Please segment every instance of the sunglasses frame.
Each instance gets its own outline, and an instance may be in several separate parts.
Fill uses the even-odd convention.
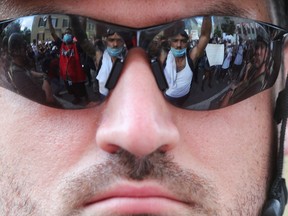
[[[148,53],[149,46],[160,33],[168,29],[176,30],[180,23],[185,24],[193,19],[200,19],[201,16],[187,18],[164,24],[143,28],[132,28],[113,24],[95,20],[88,17],[66,14],[46,14],[40,15],[36,14],[28,17],[37,16],[44,17],[48,15],[53,16],[66,16],[71,19],[86,19],[86,18],[94,22],[96,26],[100,26],[108,30],[112,28],[114,32],[122,32],[125,36],[124,41],[135,39],[133,47],[126,46],[127,50],[134,47],[139,47],[144,49]],[[237,103],[263,91],[268,88],[272,87],[277,79],[280,68],[283,63],[283,49],[279,53],[278,47],[282,49],[284,39],[287,37],[287,31],[275,25],[267,23],[239,17],[221,16],[209,16],[214,21],[215,18],[227,18],[233,21],[238,20],[249,23],[250,22],[256,25],[260,26],[267,36],[269,36],[269,42],[267,45],[270,57],[274,60],[272,67],[276,67],[277,71],[273,71],[273,76],[271,76],[269,82],[267,81],[265,88],[250,95],[247,95],[237,101],[227,105],[228,106]],[[164,93],[167,89],[169,87],[163,71],[163,66],[155,56],[153,57],[149,56],[151,63],[151,68],[159,89]],[[125,63],[125,58],[120,58],[115,61],[105,87],[110,91],[114,89],[121,74],[122,68]],[[171,101],[170,102],[180,108],[195,110],[209,110],[218,109],[224,107],[208,108],[198,108],[192,104],[178,104]],[[21,19],[27,19],[27,17],[21,17],[19,18],[5,20],[0,22],[1,34],[3,38],[3,33],[11,23],[16,22]],[[86,106],[83,107],[75,106],[68,109],[77,109],[86,108]],[[75,34],[84,34],[80,30]],[[206,98],[202,100],[198,102],[205,102]],[[191,41],[187,41],[187,43],[191,43]],[[236,32],[236,37],[239,36]],[[275,64],[275,58],[277,61]],[[213,22],[215,28],[215,21],[214,23]],[[235,31],[237,31],[236,27]],[[166,99],[170,99],[166,97]]]

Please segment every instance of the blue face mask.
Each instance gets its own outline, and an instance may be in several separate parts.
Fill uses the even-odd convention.
[[[64,43],[68,44],[73,42],[73,36],[70,34],[65,34],[63,38]]]
[[[182,57],[186,54],[186,50],[188,49],[184,48],[179,50],[172,47],[171,46],[171,51],[174,57]]]
[[[123,47],[119,47],[115,48],[107,47],[108,54],[112,57],[119,57],[123,51]]]

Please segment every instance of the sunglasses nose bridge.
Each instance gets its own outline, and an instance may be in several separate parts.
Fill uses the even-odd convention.
[[[149,64],[150,62],[150,67],[158,87],[161,92],[162,92],[169,87],[168,86],[167,81],[161,68],[160,62],[155,58],[150,58],[148,54],[144,48],[142,47],[133,47],[133,48],[129,50],[128,54],[133,51],[132,50],[136,49],[144,53],[147,54],[142,56],[145,58],[144,56],[145,56]],[[106,84],[106,87],[110,90],[114,89],[121,75],[123,68],[124,63],[125,63],[124,59],[120,60],[120,59],[115,62],[113,67],[109,78]]]
[[[138,59],[136,62],[143,62],[147,62],[147,64],[152,64],[152,71],[154,76],[158,84],[157,78],[155,77],[155,73],[153,69],[155,66],[153,67],[153,63],[155,65],[154,60],[150,60],[150,59],[144,48],[140,47],[132,47],[128,52],[125,58],[123,59],[117,59],[114,64],[113,66],[108,81],[107,79],[106,87],[110,90],[114,89],[118,83],[118,82],[122,75],[125,71],[127,67],[130,68],[132,64],[136,69],[135,65],[135,60],[131,60],[134,62],[132,63],[130,59],[132,58],[134,59]],[[137,73],[137,70],[134,69],[134,72]],[[136,52],[137,57],[133,55],[135,55]],[[156,71],[159,72],[161,71]]]
[[[133,47],[128,53],[122,67],[121,76],[125,76],[125,73],[130,73],[133,77],[134,75],[135,82],[137,78],[139,81],[139,85],[141,80],[146,80],[146,84],[143,85],[154,85],[153,89],[156,91],[160,89],[156,87],[158,86],[159,88],[159,79],[161,85],[161,81],[164,82],[160,78],[158,79],[159,75],[159,74],[163,74],[157,61],[151,59],[147,53],[146,50],[141,47]],[[156,68],[156,64],[158,65],[157,69],[154,68]],[[150,83],[152,82],[153,84]]]

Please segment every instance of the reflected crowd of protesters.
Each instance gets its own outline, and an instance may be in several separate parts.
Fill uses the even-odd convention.
[[[116,63],[121,60],[122,64],[129,49],[137,44],[136,35],[126,30],[103,24],[96,27],[94,37],[89,39],[86,32],[87,26],[87,19],[75,16],[70,16],[70,26],[59,34],[53,26],[51,16],[46,16],[51,39],[47,41],[32,39],[28,40],[23,33],[2,34],[1,59],[3,67],[1,73],[1,81],[3,86],[3,76],[7,77],[5,85],[10,85],[16,92],[36,101],[55,107],[79,108],[99,103],[108,95],[109,91],[107,84]],[[180,106],[199,108],[208,107],[215,108],[244,99],[255,92],[266,87],[274,63],[271,54],[270,37],[259,23],[254,37],[242,35],[235,30],[232,40],[213,34],[214,27],[212,17],[203,17],[198,28],[200,34],[195,38],[189,33],[185,22],[177,22],[173,25],[145,36],[146,40],[140,45],[145,49],[150,59],[156,60],[167,83],[164,96],[173,103]],[[216,64],[211,64],[210,51],[206,49],[209,44],[218,45],[223,48],[222,60]]]
[[[263,34],[259,34],[253,39],[250,38],[244,41],[241,37],[236,35],[236,39],[238,37],[238,42],[233,42],[220,38],[212,38],[209,43],[214,44],[224,44],[224,62],[220,65],[210,65],[205,50],[193,66],[191,66],[193,79],[192,82],[188,79],[187,83],[191,83],[189,96],[185,100],[187,107],[197,105],[197,101],[202,101],[206,98],[213,96],[209,102],[205,104],[199,104],[199,110],[202,106],[206,107],[209,106],[213,108],[224,106],[225,103],[233,103],[240,101],[257,92],[266,88],[268,84],[267,81],[271,75],[275,65],[272,56],[269,35]],[[193,49],[195,43],[199,42],[192,41],[187,45],[189,49]]]
[[[202,22],[201,31],[199,38],[193,40],[192,36],[187,34],[185,27],[173,35],[166,32],[162,32],[154,38],[148,50],[151,58],[156,58],[160,63],[168,84],[168,87],[165,93],[166,98],[176,105],[197,109],[210,108],[217,108],[240,101],[261,90],[264,90],[268,85],[267,81],[273,72],[274,68],[278,67],[280,63],[274,64],[272,52],[278,49],[270,44],[272,40],[261,24],[255,27],[253,35],[244,35],[236,30],[233,36],[234,40],[216,36],[212,34],[209,24]],[[223,60],[218,64],[210,65],[210,60],[207,56],[207,50],[205,49],[208,44],[215,44],[223,47]],[[194,51],[198,52],[198,56],[193,58],[190,54]],[[185,67],[187,69],[185,77],[182,74]],[[209,43],[205,37],[205,34],[209,34]],[[186,88],[183,94],[181,94],[182,87]],[[167,70],[167,60],[170,65]],[[172,92],[173,97],[168,95]],[[174,88],[174,93],[170,90]],[[202,41],[204,36],[205,42]],[[182,25],[178,23],[178,27]],[[199,42],[201,48],[199,49]]]

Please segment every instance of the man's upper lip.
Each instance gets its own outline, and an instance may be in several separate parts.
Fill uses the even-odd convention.
[[[98,195],[96,195],[90,199],[86,202],[85,206],[95,203],[107,200],[107,199],[120,198],[158,198],[169,199],[178,202],[185,202],[182,200],[167,189],[164,188],[160,186],[142,185],[138,186],[124,185],[117,185],[117,187],[113,187],[113,189],[109,190],[108,190]]]

